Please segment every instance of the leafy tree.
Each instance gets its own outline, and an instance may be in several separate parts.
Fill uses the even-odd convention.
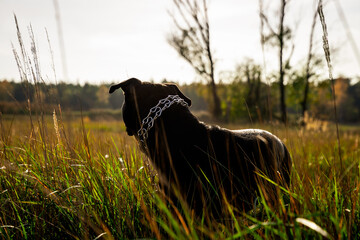
[[[358,78],[357,82],[351,86],[350,86],[349,90],[349,94],[354,100],[354,106],[357,110],[359,114],[360,115],[360,78]],[[358,119],[360,119],[360,117],[359,115]]]
[[[205,87],[200,83],[190,83],[192,84],[188,84],[180,86],[182,92],[188,97],[192,100],[191,110],[196,111],[201,111],[206,110],[208,109],[208,105],[206,101],[207,97],[207,91],[203,91],[209,89]]]
[[[0,82],[0,101],[10,101],[13,96],[13,92],[14,86],[13,84],[5,80],[5,81]]]
[[[355,100],[350,94],[350,79],[343,78],[340,78],[336,79],[334,87],[335,87],[336,97],[336,103],[338,107],[338,113],[339,121],[346,122],[353,122],[358,120],[359,112],[359,108],[358,110],[355,106]]]
[[[108,105],[109,101],[109,95],[110,97],[109,93],[108,95],[109,87],[103,84],[99,86],[97,91],[96,92],[96,96],[98,101],[97,106],[98,107],[104,107]]]

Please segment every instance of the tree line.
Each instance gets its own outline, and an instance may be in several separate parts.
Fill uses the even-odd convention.
[[[30,111],[40,111],[39,106],[42,106],[42,110],[50,114],[60,105],[64,111],[87,111],[101,109],[119,110],[124,100],[123,94],[108,94],[109,84],[96,85],[87,83],[83,85],[68,83],[51,84],[39,83],[35,85],[30,83],[9,81],[3,80],[0,84],[0,114],[26,114]],[[235,71],[221,74],[220,81],[217,85],[220,102],[220,120],[229,122],[244,121],[282,121],[281,110],[278,102],[281,97],[278,90],[278,82],[265,83],[260,80],[261,67],[252,61],[248,61],[238,66]],[[360,121],[360,81],[352,81],[347,78],[339,78],[335,80],[336,102],[338,109],[339,120],[345,123]],[[329,80],[310,82],[308,112],[312,117],[323,120],[334,120],[334,113],[331,100],[332,88]],[[306,83],[306,75],[294,74],[287,86],[287,111],[290,121],[294,122],[302,117],[303,90]],[[212,93],[206,82],[195,82],[190,84],[180,85],[181,90],[192,100],[192,111],[199,113],[210,112]],[[172,82],[164,79],[163,82]]]

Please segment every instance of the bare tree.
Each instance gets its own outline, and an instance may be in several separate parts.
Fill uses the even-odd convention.
[[[168,43],[193,67],[198,74],[206,79],[209,85],[212,98],[210,104],[210,109],[212,114],[215,118],[219,118],[221,115],[221,111],[220,100],[217,91],[217,86],[215,82],[214,71],[214,63],[210,41],[210,34],[208,14],[207,0],[172,0],[177,10],[177,14],[170,13],[176,28],[176,32],[172,33],[168,39]]]
[[[304,117],[307,110],[308,101],[309,85],[309,81],[311,76],[313,75],[311,71],[311,64],[313,57],[313,49],[312,51],[313,45],[313,39],[315,27],[316,25],[318,12],[316,11],[315,11],[313,16],[313,20],[312,22],[310,36],[309,43],[309,47],[306,65],[305,74],[305,83],[304,94],[303,99],[301,103],[302,109],[302,117]]]
[[[265,47],[265,43],[264,24],[264,19],[262,16],[264,11],[263,0],[259,0],[259,6],[260,26],[260,40],[262,53],[263,67],[263,72],[264,80],[267,80],[267,106],[269,118],[270,122],[272,122],[272,110],[271,91],[271,84],[269,78],[266,77],[266,66]]]
[[[292,56],[294,45],[292,46],[290,54],[288,58],[284,62],[284,57],[285,41],[291,39],[292,34],[290,28],[286,27],[284,24],[285,15],[286,11],[286,6],[290,0],[280,0],[279,19],[278,26],[276,30],[272,27],[267,17],[263,11],[262,7],[260,9],[260,16],[266,25],[270,32],[269,36],[265,36],[264,41],[270,41],[271,39],[275,39],[275,43],[279,48],[279,81],[280,99],[280,103],[281,119],[285,124],[287,121],[287,116],[285,96],[285,86],[284,82],[285,74],[285,69],[289,67],[290,60]],[[261,6],[262,4],[262,0],[260,2]]]

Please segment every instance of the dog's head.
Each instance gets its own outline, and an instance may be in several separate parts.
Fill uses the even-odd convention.
[[[141,126],[141,120],[145,118],[149,112],[150,109],[158,104],[159,100],[163,99],[170,95],[177,95],[184,100],[185,100],[189,107],[191,104],[191,100],[184,95],[178,88],[175,84],[155,84],[147,82],[142,82],[135,78],[131,78],[118,84],[111,86],[108,93],[112,93],[116,90],[120,88],[123,90],[125,97],[125,101],[122,108],[122,113],[127,132],[129,136],[136,135]]]

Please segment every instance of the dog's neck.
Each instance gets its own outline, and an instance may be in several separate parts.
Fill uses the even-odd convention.
[[[161,116],[163,112],[164,111],[169,108],[175,103],[179,104],[185,107],[188,107],[188,103],[177,95],[168,95],[167,97],[160,100],[159,100],[158,104],[150,109],[148,114],[141,122],[141,126],[137,133],[138,140],[139,140],[141,144],[144,144],[148,137],[148,133],[150,129],[154,126],[154,122],[157,118]]]

